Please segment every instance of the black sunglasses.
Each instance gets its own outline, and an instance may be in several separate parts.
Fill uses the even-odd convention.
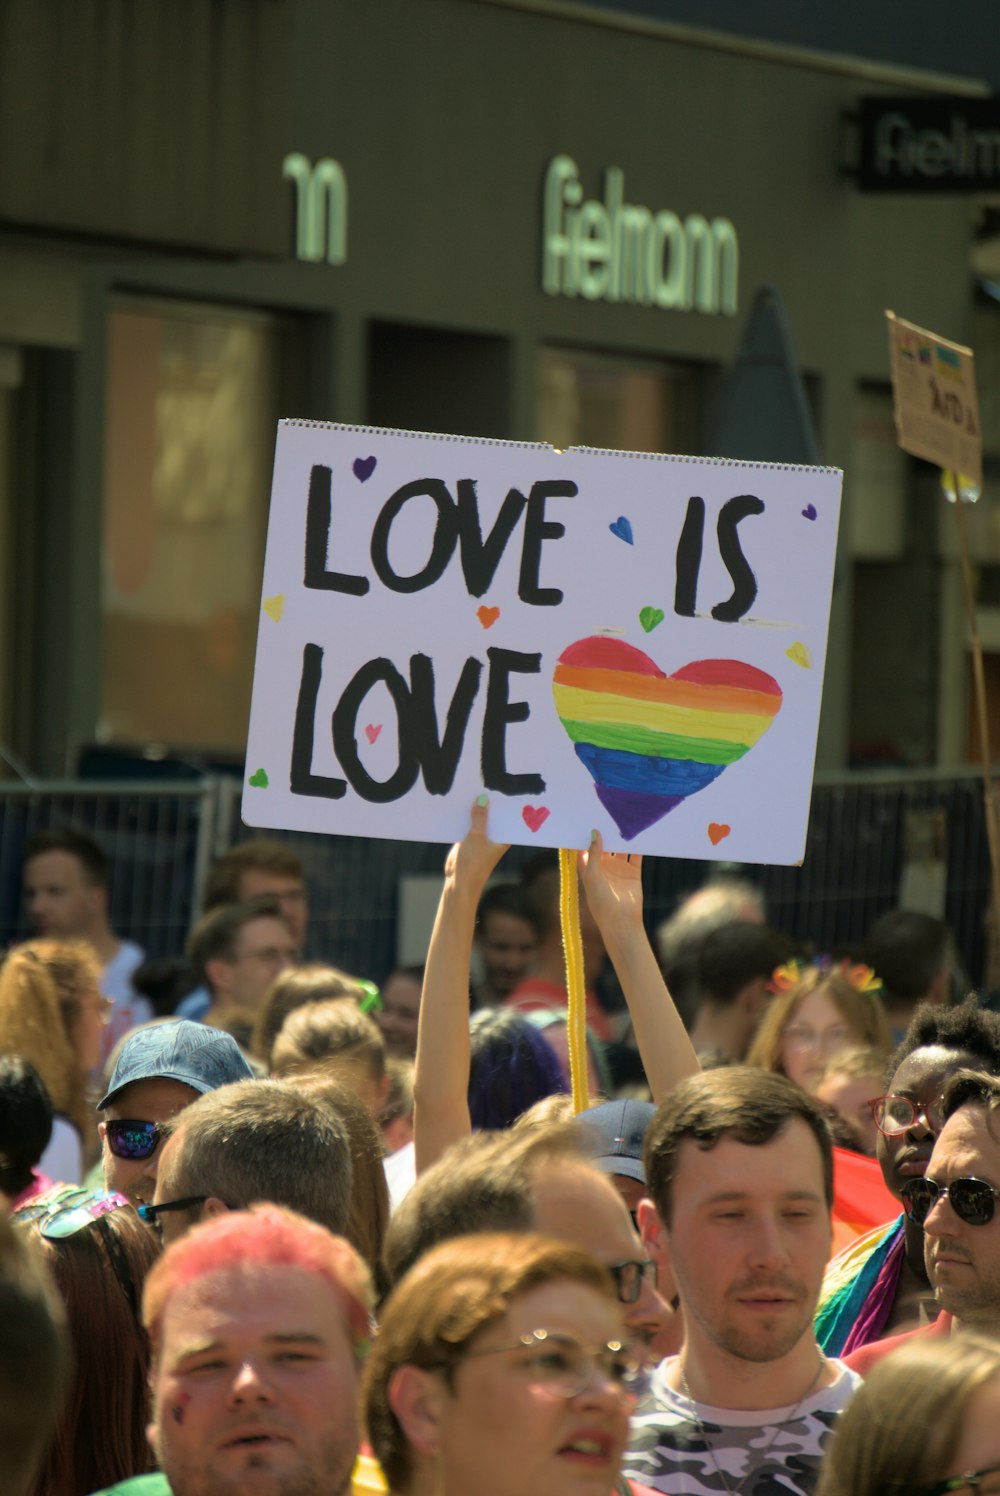
[[[636,1303],[640,1296],[643,1279],[647,1279],[655,1290],[657,1279],[657,1266],[653,1261],[627,1261],[607,1266],[615,1282],[618,1301],[625,1305]]]
[[[917,1225],[923,1226],[931,1210],[940,1198],[947,1197],[956,1215],[966,1224],[980,1226],[988,1224],[994,1217],[996,1200],[1000,1198],[1000,1191],[985,1181],[970,1176],[956,1179],[946,1186],[925,1176],[908,1180],[902,1187],[901,1194],[905,1212]]]
[[[170,1129],[162,1124],[142,1120],[116,1119],[105,1122],[105,1136],[110,1150],[116,1157],[126,1160],[142,1161],[152,1156],[162,1139],[167,1137]]]
[[[209,1197],[186,1197],[181,1199],[154,1204],[140,1204],[137,1208],[137,1213],[140,1219],[146,1224],[152,1226],[158,1231],[163,1231],[159,1218],[161,1213],[173,1210],[193,1209],[204,1204]]]

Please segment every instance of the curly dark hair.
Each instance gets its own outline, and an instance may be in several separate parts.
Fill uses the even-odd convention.
[[[937,1046],[974,1057],[984,1071],[1000,1076],[1000,1015],[979,1007],[973,998],[957,1006],[948,1008],[925,1002],[918,1006],[902,1040],[891,1057],[886,1072],[887,1086],[905,1059],[918,1049]]]

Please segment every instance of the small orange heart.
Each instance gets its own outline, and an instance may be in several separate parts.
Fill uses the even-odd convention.
[[[488,629],[496,622],[500,615],[500,607],[490,607],[483,605],[477,611],[477,616],[484,629]]]
[[[708,835],[713,845],[717,845],[730,834],[731,828],[728,824],[710,823],[708,827]]]

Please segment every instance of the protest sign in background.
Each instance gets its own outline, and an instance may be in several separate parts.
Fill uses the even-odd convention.
[[[951,342],[887,311],[898,445],[908,452],[955,474],[967,475],[980,489],[982,485],[982,446],[973,356],[971,349]]]
[[[596,826],[610,849],[791,864],[803,856],[819,713],[840,501],[839,471],[527,444],[288,421],[278,428],[242,815],[255,826],[446,842],[464,835],[472,800],[490,794],[490,833],[499,840],[583,848]]]

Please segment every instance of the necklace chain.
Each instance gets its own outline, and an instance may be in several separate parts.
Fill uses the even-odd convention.
[[[719,1463],[714,1445],[710,1442],[707,1432],[699,1414],[683,1368],[681,1368],[679,1377],[682,1391],[691,1408],[691,1416],[705,1445],[713,1466],[728,1496],[740,1496],[750,1478],[758,1473],[773,1445],[782,1424],[794,1422],[805,1402],[816,1388],[827,1365],[825,1357],[820,1353],[819,1364],[815,1375],[787,1418],[782,1419],[773,1426],[770,1436],[752,1464],[734,1487]]]

